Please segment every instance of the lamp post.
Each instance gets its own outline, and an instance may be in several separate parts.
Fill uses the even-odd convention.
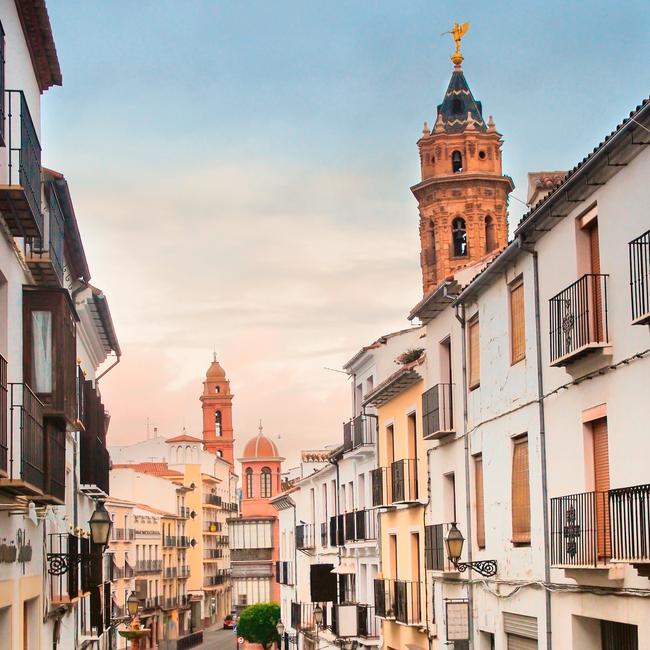
[[[318,638],[319,640],[319,631],[323,624],[324,616],[323,610],[321,606],[317,604],[313,611],[313,616],[316,627],[316,647],[318,648],[319,643]]]
[[[285,626],[281,620],[279,619],[276,625],[276,629],[278,636],[278,649],[280,650],[282,641],[284,638],[285,630]]]
[[[497,571],[497,560],[481,560],[473,562],[459,562],[465,539],[454,521],[450,527],[445,542],[448,557],[450,561],[459,572],[465,572],[468,568],[476,571],[487,578],[495,575]]]
[[[139,640],[151,633],[150,629],[141,627],[137,616],[140,606],[140,602],[134,590],[126,600],[127,611],[131,617],[131,621],[127,629],[118,631],[121,636],[131,641],[131,650],[139,650]]]
[[[89,566],[92,559],[101,558],[105,549],[108,545],[112,523],[110,515],[106,509],[103,501],[99,501],[89,520],[90,534],[92,545],[100,550],[99,552],[87,554],[81,553],[71,558],[69,553],[47,553],[47,559],[49,564],[48,569],[49,574],[58,576],[66,574],[70,569],[71,561],[84,566]]]

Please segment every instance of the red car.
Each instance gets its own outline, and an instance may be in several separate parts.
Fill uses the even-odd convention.
[[[236,619],[233,615],[229,614],[224,619],[223,625],[223,629],[231,629],[235,628],[236,624]]]

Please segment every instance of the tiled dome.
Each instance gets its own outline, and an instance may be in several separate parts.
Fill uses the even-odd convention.
[[[261,435],[257,435],[257,436],[248,441],[244,448],[243,459],[251,459],[262,458],[266,459],[271,458],[279,458],[279,453],[276,444],[271,440],[265,436]]]

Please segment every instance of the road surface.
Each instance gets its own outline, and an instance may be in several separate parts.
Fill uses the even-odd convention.
[[[214,628],[204,631],[204,642],[200,645],[195,647],[195,650],[236,650],[237,646],[236,641],[237,637],[233,631]]]

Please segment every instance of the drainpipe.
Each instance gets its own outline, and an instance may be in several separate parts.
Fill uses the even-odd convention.
[[[526,248],[522,238],[518,236],[517,245],[521,250],[531,254],[533,263],[534,297],[535,327],[537,376],[538,394],[538,409],[542,482],[544,549],[544,579],[546,584],[550,584],[550,553],[549,530],[547,465],[544,394],[542,364],[541,337],[540,306],[538,256],[537,251]],[[546,646],[547,650],[552,650],[551,592],[545,588]]]
[[[116,361],[112,364],[104,371],[98,376],[95,379],[95,380],[96,385],[98,381],[110,371],[117,365],[119,364],[121,360],[121,356],[116,356]]]
[[[473,542],[471,521],[470,476],[470,472],[468,424],[468,403],[467,370],[466,330],[465,307],[464,303],[456,304],[456,313],[455,315],[461,326],[462,374],[463,408],[463,429],[464,447],[466,502],[466,516],[467,536],[468,562],[471,563],[473,558]],[[469,639],[468,648],[473,648],[474,627],[473,618],[473,585],[470,579],[468,586],[468,609],[470,613],[471,623],[469,626]]]

